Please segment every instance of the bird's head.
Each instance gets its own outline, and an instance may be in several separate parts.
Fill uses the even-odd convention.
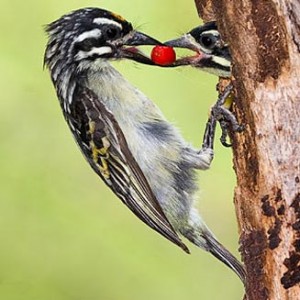
[[[46,27],[46,31],[49,37],[44,60],[46,65],[53,69],[58,62],[63,62],[64,66],[75,64],[79,65],[81,63],[86,65],[97,60],[120,59],[125,58],[146,64],[153,64],[150,58],[143,55],[135,46],[142,45],[155,45],[160,44],[160,42],[140,32],[134,30],[131,24],[122,17],[109,11],[97,8],[86,8],[77,10],[63,16]]]
[[[177,60],[173,65],[174,66],[189,65],[203,69],[208,72],[223,77],[230,77],[231,73],[231,58],[228,46],[221,38],[215,22],[209,22],[201,26],[195,28],[181,37],[164,43],[165,45],[175,47],[189,49],[197,53],[196,55],[183,57]]]

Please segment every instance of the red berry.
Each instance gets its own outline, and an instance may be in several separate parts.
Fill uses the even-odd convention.
[[[156,45],[152,50],[151,54],[151,58],[153,62],[159,65],[168,65],[173,63],[176,59],[176,54],[173,48],[172,47]]]

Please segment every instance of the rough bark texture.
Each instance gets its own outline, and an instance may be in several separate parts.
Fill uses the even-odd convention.
[[[237,185],[234,198],[241,235],[241,254],[247,270],[247,296],[248,300],[274,299],[279,300],[300,299],[300,126],[300,0],[295,0],[195,0],[200,17],[205,21],[216,20],[223,38],[229,43],[233,60],[233,72],[236,95],[234,109],[239,121],[247,127],[242,134],[233,134],[233,160],[237,178]]]

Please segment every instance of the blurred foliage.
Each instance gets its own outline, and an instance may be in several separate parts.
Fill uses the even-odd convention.
[[[190,245],[192,255],[187,255],[140,222],[110,191],[92,171],[77,148],[64,121],[47,71],[43,71],[42,64],[46,38],[42,27],[70,10],[86,6],[99,6],[119,13],[145,32],[162,40],[173,38],[199,24],[199,20],[192,0],[188,2],[181,0],[134,0],[70,1],[33,1],[2,0],[0,6],[0,85],[1,91],[0,114],[1,156],[0,221],[0,300],[92,300],[209,299],[242,299],[242,285],[232,272],[208,254]],[[115,65],[133,84],[137,86],[159,105],[167,117],[179,127],[187,140],[199,148],[209,107],[216,98],[215,86],[217,78],[189,68],[170,70],[137,65],[131,62],[119,62]],[[222,242],[237,255],[237,232],[232,199],[234,176],[232,170],[231,151],[222,147],[217,142],[215,159],[211,170],[200,175],[202,190],[199,206],[206,221]]]

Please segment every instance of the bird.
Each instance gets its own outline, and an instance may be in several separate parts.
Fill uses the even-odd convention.
[[[188,253],[189,249],[178,235],[183,236],[199,247],[211,253],[228,266],[245,282],[245,272],[240,262],[220,244],[204,222],[196,208],[196,196],[198,189],[196,170],[208,170],[213,158],[213,151],[207,140],[199,151],[186,142],[174,125],[167,121],[160,109],[146,96],[126,80],[111,64],[112,60],[128,59],[153,66],[152,61],[135,47],[139,45],[160,45],[160,42],[141,32],[134,30],[131,24],[119,15],[104,9],[90,7],[78,9],[63,16],[46,27],[48,38],[44,59],[44,63],[49,70],[64,117],[81,151],[92,168],[96,173],[122,202],[141,220],[153,229]]]
[[[185,48],[196,52],[196,55],[188,56],[180,58],[165,67],[191,66],[203,71],[225,78],[230,78],[231,74],[231,63],[232,59],[230,53],[229,45],[223,41],[215,21],[210,21],[196,27],[180,37],[166,42],[164,44],[171,47]],[[222,144],[227,147],[232,146],[226,142],[229,126],[231,126],[233,132],[240,132],[244,130],[244,126],[239,124],[233,113],[229,110],[232,104],[232,98],[230,95],[233,89],[231,82],[218,99],[211,109],[211,114],[205,126],[210,128],[211,141],[213,141],[216,128],[216,122],[218,121],[222,130],[222,134],[220,139]]]
[[[194,28],[185,34],[178,38],[167,41],[164,44],[171,47],[185,48],[196,52],[196,55],[184,57],[177,60],[173,65],[174,66],[190,65],[199,69],[218,76],[220,77],[229,78],[231,75],[231,57],[228,45],[222,39],[215,21],[210,21]]]

